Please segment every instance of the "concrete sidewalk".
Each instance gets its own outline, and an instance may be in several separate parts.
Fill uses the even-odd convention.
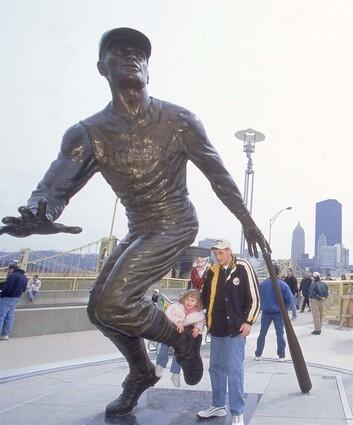
[[[17,338],[0,342],[0,405],[1,425],[105,425],[104,407],[121,392],[121,384],[128,371],[126,362],[111,343],[96,330],[66,334],[49,335],[40,337]],[[245,369],[245,390],[246,394],[245,425],[353,425],[353,386],[352,355],[353,351],[352,330],[339,330],[334,326],[325,325],[321,336],[311,335],[312,326],[310,313],[298,314],[298,319],[293,322],[307,362],[313,388],[309,395],[300,393],[292,362],[279,363],[276,354],[276,339],[273,329],[269,332],[262,361],[258,362],[253,359],[259,325],[255,325],[247,341]],[[119,418],[112,423],[123,425],[199,425],[195,412],[211,403],[211,386],[208,371],[209,355],[209,344],[203,344],[202,351],[205,371],[202,381],[195,387],[189,387],[183,381],[180,389],[173,388],[168,370],[153,389],[146,391],[132,414]],[[229,413],[226,418],[219,418],[207,422],[208,425],[231,425]],[[153,360],[156,354],[150,354]]]
[[[91,331],[77,332],[10,339],[9,341],[0,341],[0,371],[36,367],[52,363],[65,362],[78,362],[91,359],[95,361],[100,358],[105,359],[117,357],[117,351],[113,344],[98,331]],[[298,313],[298,318],[292,322],[305,358],[306,362],[353,370],[353,329],[346,329],[339,330],[335,325],[324,325],[322,334],[319,336],[311,335],[312,327],[312,317],[310,311],[302,314]],[[276,335],[272,326],[267,336],[265,349],[263,355],[268,358],[277,358],[276,351]],[[252,358],[255,350],[260,320],[252,328],[252,334],[247,338],[246,356]],[[289,354],[287,349],[287,359]]]

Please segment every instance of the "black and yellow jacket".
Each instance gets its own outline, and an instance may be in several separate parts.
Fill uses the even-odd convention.
[[[260,303],[258,287],[258,279],[252,267],[247,261],[233,258],[232,264],[228,267],[231,269],[226,281],[224,293],[227,325],[230,335],[234,336],[238,335],[241,325],[245,322],[251,325],[255,323],[260,309]],[[204,284],[202,290],[202,298],[204,306],[206,310],[206,322],[208,330],[212,335],[212,328],[213,310],[221,266],[215,265],[210,267]]]

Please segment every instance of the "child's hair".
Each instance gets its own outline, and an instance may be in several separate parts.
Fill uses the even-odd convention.
[[[197,311],[199,311],[203,310],[203,306],[200,292],[194,289],[189,289],[191,290],[187,290],[179,299],[179,303],[184,305],[184,302],[187,297],[191,297],[196,299],[197,301],[196,307]]]

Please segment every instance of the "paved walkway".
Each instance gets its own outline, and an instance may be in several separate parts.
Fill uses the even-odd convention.
[[[122,381],[127,372],[127,365],[108,340],[96,331],[13,339],[0,342],[0,373],[1,425],[55,425],[100,425],[105,423],[102,412],[105,405],[120,393]],[[291,362],[279,363],[276,357],[276,344],[274,331],[270,331],[266,344],[263,361],[257,362],[252,359],[259,328],[258,324],[254,326],[252,334],[247,340],[245,389],[247,394],[246,424],[255,425],[320,425],[352,425],[353,397],[353,330],[338,330],[335,326],[325,325],[321,336],[312,336],[311,313],[298,314],[298,319],[293,322],[307,362],[313,385],[310,395],[304,395],[300,393]],[[210,384],[207,372],[200,383],[196,388],[182,384],[181,389],[174,389],[167,372],[156,387],[146,392],[134,413],[115,422],[121,425],[189,425],[197,423],[194,412],[210,402]],[[208,367],[209,346],[205,344],[202,348],[206,372]],[[207,424],[229,425],[231,419],[227,417]]]
[[[117,352],[113,344],[98,331],[87,331],[70,333],[46,335],[24,338],[15,338],[8,341],[0,341],[0,372],[37,366],[41,367],[49,363],[74,362],[113,358],[117,357]],[[353,329],[338,330],[336,325],[324,325],[323,332],[320,336],[311,335],[312,327],[312,317],[310,311],[298,315],[297,320],[292,322],[307,362],[317,363],[347,369],[353,369]],[[264,356],[276,359],[276,337],[273,327],[271,327],[266,341]],[[252,357],[255,350],[260,320],[258,320],[247,340],[246,356]]]

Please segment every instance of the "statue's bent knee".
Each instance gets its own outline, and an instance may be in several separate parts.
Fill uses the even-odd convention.
[[[134,318],[130,318],[131,310],[129,315],[129,309],[119,303],[113,305],[112,303],[105,299],[96,304],[93,312],[94,316],[100,323],[104,325],[113,326],[120,330],[124,323],[129,322]]]

